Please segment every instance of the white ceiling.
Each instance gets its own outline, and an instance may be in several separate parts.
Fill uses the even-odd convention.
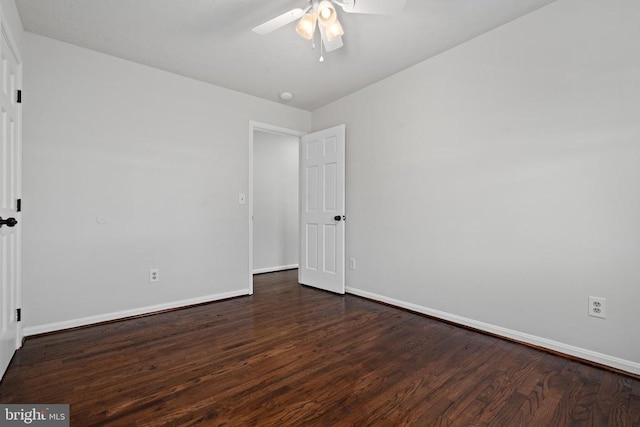
[[[320,64],[318,49],[312,50],[311,43],[297,35],[294,23],[266,36],[255,35],[250,28],[293,8],[306,6],[306,0],[16,0],[25,30],[45,36],[199,80],[278,102],[280,91],[291,91],[295,98],[286,104],[311,111],[528,13],[555,0],[408,0],[403,13],[392,17],[374,15],[348,14],[337,8],[345,32],[343,48],[325,55],[326,61]]]

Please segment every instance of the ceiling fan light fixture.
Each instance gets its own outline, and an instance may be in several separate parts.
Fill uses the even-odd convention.
[[[330,1],[324,0],[319,3],[317,10],[318,18],[319,23],[325,27],[328,27],[333,24],[337,21],[337,13],[334,7]]]
[[[312,39],[315,30],[316,22],[316,18],[315,14],[311,13],[306,13],[300,20],[296,26],[296,31],[299,35],[308,40]]]
[[[338,20],[336,18],[336,21],[332,24],[326,28],[326,32],[327,38],[328,41],[332,41],[335,39],[344,35],[344,31],[343,28]]]

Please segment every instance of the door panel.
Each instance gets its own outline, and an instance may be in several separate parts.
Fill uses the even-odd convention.
[[[300,215],[301,227],[301,240],[299,276],[299,283],[342,294],[345,292],[345,264],[344,260],[345,232],[344,216],[345,212],[345,125],[335,127],[306,135],[301,138],[300,182],[301,196],[301,211]]]
[[[0,379],[4,373],[16,349],[20,345],[21,335],[17,319],[21,258],[21,215],[17,210],[17,199],[20,193],[21,154],[19,134],[20,114],[16,93],[19,84],[21,69],[17,58],[6,38],[4,29],[0,42],[0,219],[15,218],[19,223],[11,227],[5,224],[0,227]]]
[[[327,273],[337,274],[337,267],[336,252],[335,248],[337,241],[337,225],[329,224],[324,226],[324,233],[323,237],[324,245],[325,252],[323,257],[324,265],[324,271]]]
[[[307,233],[306,234],[307,244],[305,245],[307,249],[305,258],[307,262],[304,264],[304,268],[315,271],[318,270],[318,251],[317,253],[319,239],[318,238],[318,224],[306,224]]]

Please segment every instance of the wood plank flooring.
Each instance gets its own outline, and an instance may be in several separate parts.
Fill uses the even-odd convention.
[[[155,426],[159,425],[296,426],[640,426],[640,381],[510,342],[352,296],[338,296],[296,284],[296,270],[255,276],[255,295],[134,319],[27,339],[23,348],[17,353],[0,386],[0,403],[70,403],[72,426]]]

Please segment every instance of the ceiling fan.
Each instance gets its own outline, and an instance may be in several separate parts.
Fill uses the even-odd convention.
[[[299,35],[313,42],[314,37],[317,27],[320,33],[320,46],[328,52],[341,48],[343,44],[342,36],[344,35],[344,30],[338,19],[334,5],[339,6],[344,12],[352,13],[390,15],[400,12],[404,7],[407,0],[308,0],[309,5],[305,8],[295,8],[253,28],[252,31],[257,34],[266,35],[297,20],[296,30]],[[320,61],[324,60],[321,52]]]

